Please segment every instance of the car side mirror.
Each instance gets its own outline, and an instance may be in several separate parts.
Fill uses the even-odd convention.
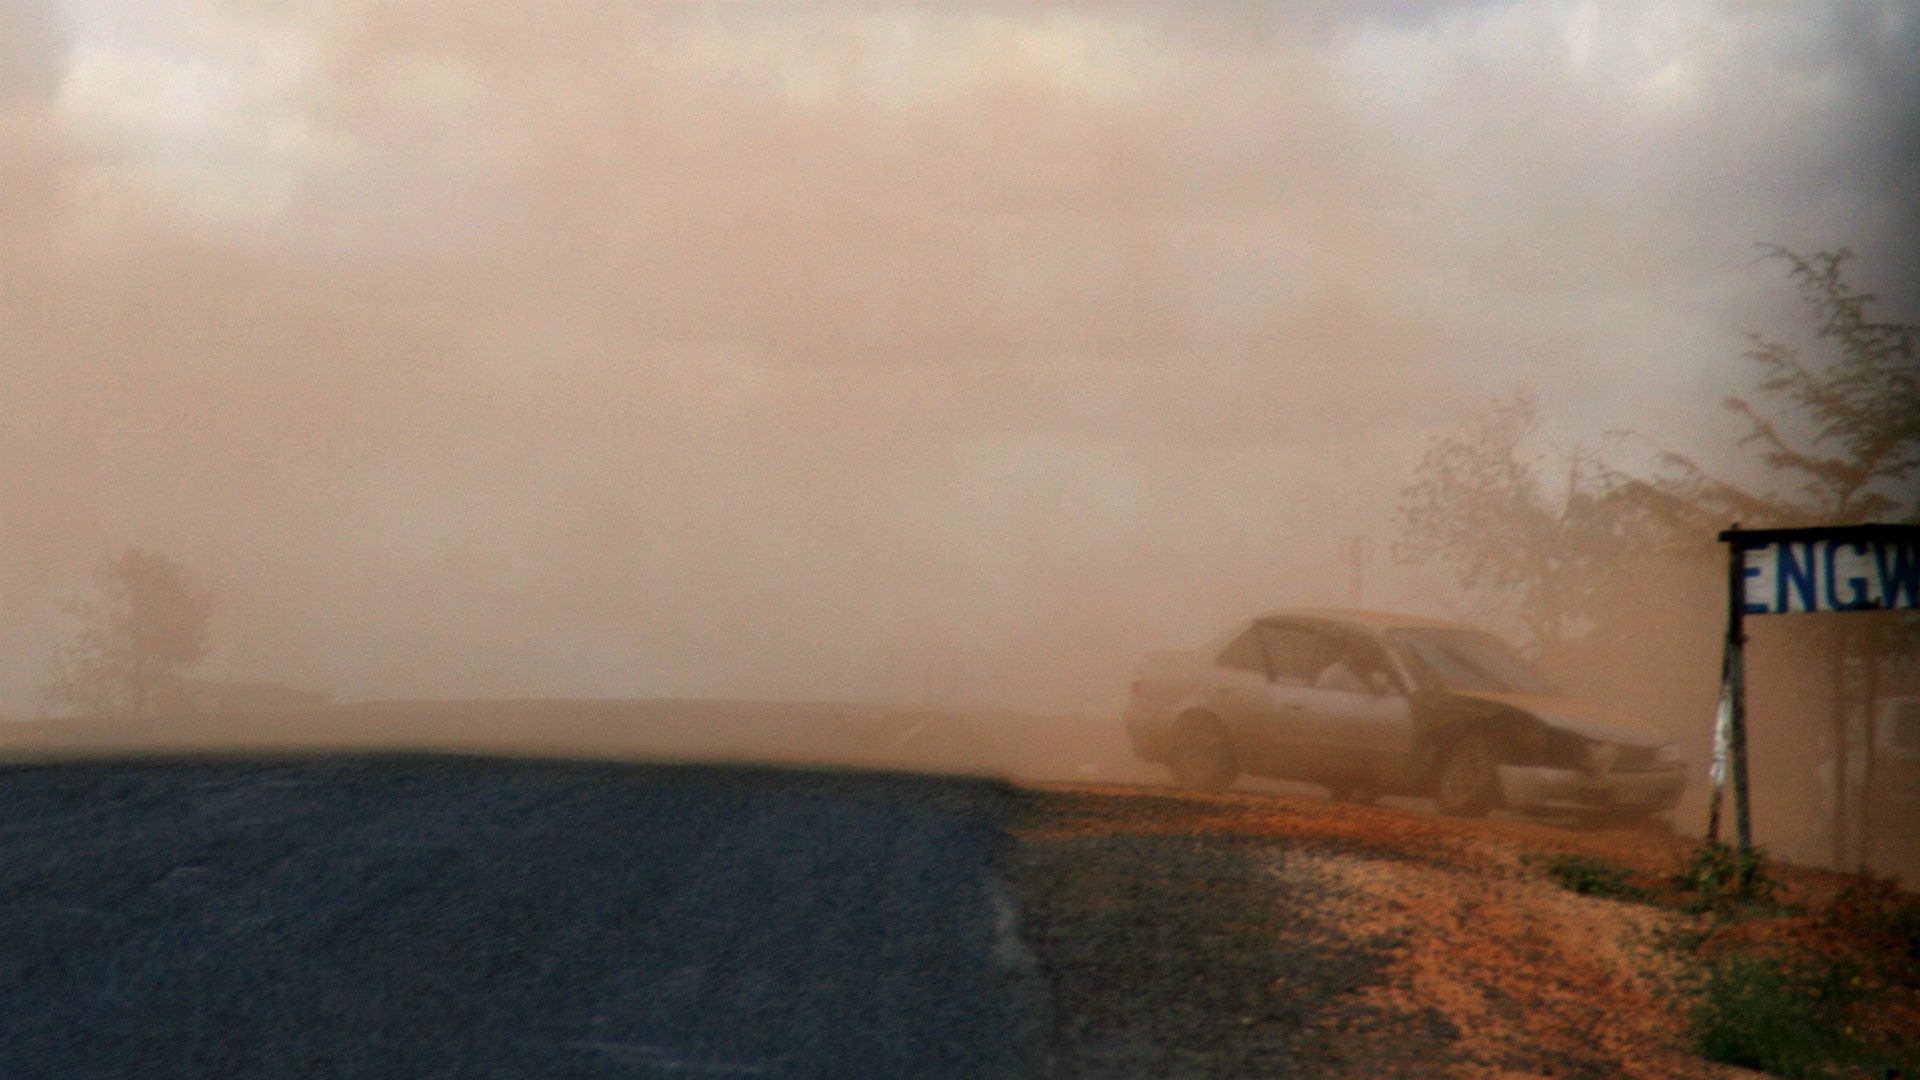
[[[1377,696],[1390,696],[1398,693],[1398,688],[1394,680],[1387,672],[1375,670],[1369,674],[1367,682],[1370,690]]]

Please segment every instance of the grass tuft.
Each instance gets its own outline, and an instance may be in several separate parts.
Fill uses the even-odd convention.
[[[1563,854],[1546,859],[1543,864],[1547,875],[1564,888],[1577,894],[1647,903],[1653,897],[1649,891],[1632,883],[1628,869],[1587,856],[1572,854]]]
[[[1822,921],[1860,940],[1874,939],[1895,946],[1874,956],[1837,955],[1803,945],[1771,943],[1734,924],[1779,917],[1794,911],[1775,902],[1781,887],[1760,851],[1741,852],[1725,844],[1703,843],[1671,884],[1682,893],[1681,910],[1710,917],[1654,935],[1655,947],[1682,961],[1662,977],[1667,993],[1685,1008],[1690,1034],[1701,1054],[1710,1060],[1792,1078],[1916,1076],[1913,1044],[1868,1021],[1884,1013],[1891,969],[1903,947],[1920,940],[1920,906],[1889,883],[1866,882],[1842,892]]]
[[[1854,965],[1805,952],[1742,948],[1703,961],[1679,976],[1673,988],[1686,1003],[1691,1033],[1702,1055],[1712,1061],[1754,1069],[1787,1078],[1810,1078],[1875,1071],[1876,1060],[1856,1034],[1850,1009],[1871,995]]]
[[[1741,850],[1725,843],[1706,841],[1697,847],[1688,863],[1672,881],[1674,888],[1693,895],[1683,904],[1683,910],[1698,914],[1710,913],[1727,919],[1772,904],[1781,886],[1768,870],[1766,855],[1762,849]]]

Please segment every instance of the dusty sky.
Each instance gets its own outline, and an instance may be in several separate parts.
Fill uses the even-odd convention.
[[[1920,187],[1920,8],[1902,3],[1705,3],[645,6],[621,3],[0,0],[0,713],[21,714],[90,567],[128,543],[162,549],[194,568],[225,597],[210,673],[291,681],[347,697],[545,694],[920,698],[929,688],[974,704],[1111,710],[1136,650],[1190,642],[1250,608],[1346,600],[1338,539],[1385,529],[1397,488],[1427,439],[1497,394],[1536,389],[1562,443],[1625,427],[1716,459],[1737,430],[1715,403],[1743,382],[1739,327],[1792,328],[1792,293],[1752,244],[1857,248],[1857,277],[1911,313]],[[1442,599],[1377,559],[1368,601],[1436,611]]]

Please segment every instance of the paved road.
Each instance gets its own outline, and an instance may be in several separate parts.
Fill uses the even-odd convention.
[[[1004,796],[996,786],[971,781],[726,769],[415,758],[220,762],[137,762],[18,766],[0,769],[0,1077],[577,1076],[1018,1076],[1036,1071],[1046,1035],[1044,994],[994,877]]]

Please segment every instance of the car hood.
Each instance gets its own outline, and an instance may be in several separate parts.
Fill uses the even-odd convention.
[[[1454,697],[1500,704],[1531,714],[1549,726],[1588,739],[1634,747],[1655,748],[1672,740],[1635,718],[1584,700],[1566,696],[1454,691]]]

